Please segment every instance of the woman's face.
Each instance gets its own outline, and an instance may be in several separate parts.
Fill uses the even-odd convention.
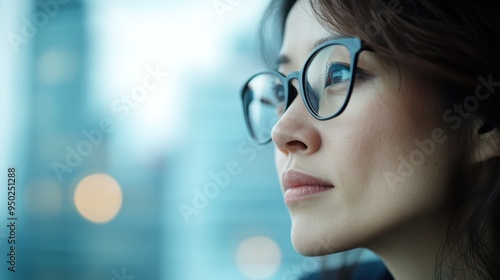
[[[444,225],[449,217],[448,200],[452,180],[451,171],[459,156],[458,145],[446,139],[453,137],[445,128],[443,120],[444,105],[437,91],[417,78],[402,72],[398,75],[398,68],[380,62],[374,52],[363,51],[359,58],[358,67],[369,74],[368,78],[357,81],[347,108],[340,116],[327,121],[317,121],[307,110],[299,94],[273,129],[272,137],[276,147],[275,154],[276,164],[286,202],[292,219],[292,239],[295,249],[305,255],[318,255],[336,252],[358,247],[366,247],[374,250],[388,238],[393,242],[419,236]],[[288,15],[285,28],[284,40],[280,54],[282,58],[279,71],[285,74],[300,70],[315,42],[336,32],[326,30],[314,17],[306,2],[298,1]]]

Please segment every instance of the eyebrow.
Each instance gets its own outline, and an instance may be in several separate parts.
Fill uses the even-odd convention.
[[[315,40],[308,49],[308,53],[312,52],[315,48],[324,43],[332,40],[346,38],[347,36],[339,34],[331,34],[331,35]],[[276,62],[278,66],[283,65],[285,65],[291,62],[291,58],[288,55],[284,54],[280,54]]]
[[[322,44],[332,40],[336,40],[340,39],[347,38],[347,36],[339,34],[333,34],[316,40],[314,42],[310,47],[308,50],[309,53],[313,51],[314,49]]]
[[[289,63],[290,63],[290,59],[289,56],[285,55],[279,55],[278,59],[277,59],[276,63],[278,66],[279,67],[281,65],[285,65]]]

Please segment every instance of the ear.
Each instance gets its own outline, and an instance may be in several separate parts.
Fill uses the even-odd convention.
[[[491,159],[500,157],[500,132],[498,128],[490,126],[482,120],[477,120],[473,126],[473,143],[474,159],[474,163],[483,163]]]

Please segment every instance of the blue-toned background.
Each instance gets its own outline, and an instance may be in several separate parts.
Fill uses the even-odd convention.
[[[272,145],[254,146],[246,133],[239,97],[239,88],[248,76],[261,68],[256,32],[260,16],[268,1],[132,0],[0,0],[0,168],[0,279],[78,280],[83,279],[109,280],[186,279],[295,279],[300,275],[320,268],[320,258],[304,258],[293,250],[289,237],[290,223],[275,173]],[[14,237],[8,227],[7,170],[10,166],[16,168],[16,228]],[[15,239],[15,273],[9,270],[9,241]]]

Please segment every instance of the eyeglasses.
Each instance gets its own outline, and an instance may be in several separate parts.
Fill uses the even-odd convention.
[[[301,98],[310,114],[320,121],[329,120],[341,114],[345,109],[351,96],[355,78],[361,70],[357,70],[357,62],[359,54],[362,50],[371,50],[358,38],[342,38],[332,40],[324,43],[315,48],[308,57],[302,69],[291,73],[286,76],[276,70],[267,70],[253,75],[244,85],[241,95],[246,123],[250,134],[255,141],[260,144],[265,144],[271,141],[271,130],[293,101],[297,95],[297,90],[291,83],[294,78],[298,80]]]

